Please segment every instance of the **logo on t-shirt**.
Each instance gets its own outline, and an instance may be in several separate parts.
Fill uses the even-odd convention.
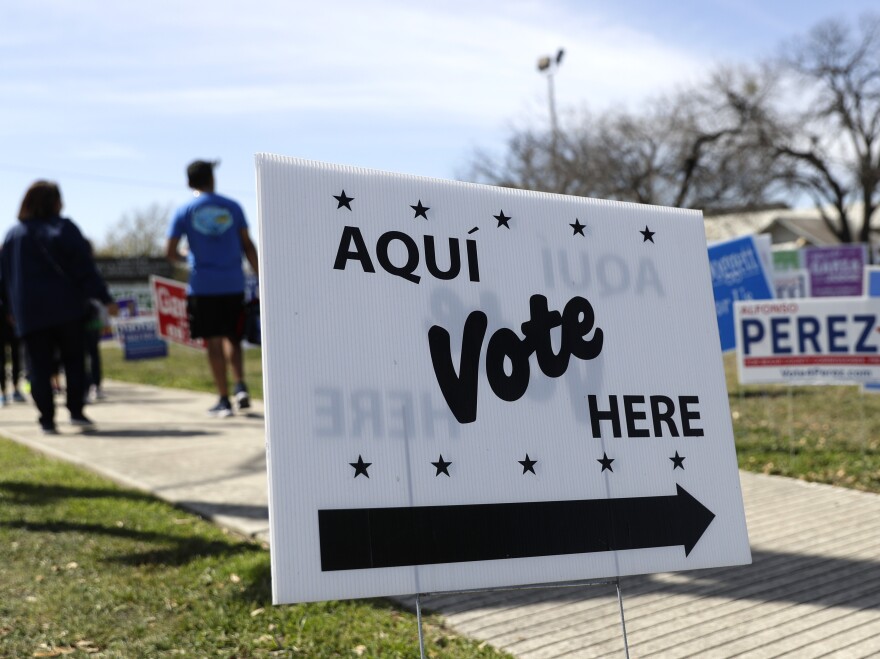
[[[233,227],[233,219],[229,211],[225,208],[214,206],[203,206],[196,209],[193,213],[192,219],[195,230],[202,234],[209,236],[218,236],[224,233],[228,230]]]

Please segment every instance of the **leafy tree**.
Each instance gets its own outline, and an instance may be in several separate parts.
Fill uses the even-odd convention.
[[[163,256],[165,251],[165,239],[172,206],[155,203],[146,208],[135,210],[122,216],[118,222],[111,227],[106,236],[104,243],[97,251],[101,256],[132,257],[136,256],[157,257]]]

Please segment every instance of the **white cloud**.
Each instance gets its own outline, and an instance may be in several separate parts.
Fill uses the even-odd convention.
[[[561,2],[457,2],[432,5],[400,1],[299,3],[271,0],[252,2],[197,2],[105,3],[94,0],[70,4],[44,1],[30,11],[58,16],[45,31],[45,42],[30,56],[19,49],[19,71],[38,66],[48,73],[55,68],[72,103],[134,107],[167,115],[201,113],[222,116],[238,113],[348,111],[395,117],[414,114],[496,123],[522,113],[524,107],[546,101],[546,83],[534,68],[538,56],[565,46],[567,53],[556,84],[560,106],[586,103],[599,108],[618,102],[632,102],[703,70],[704,64],[683,50],[605,20],[601,15]],[[56,33],[61,25],[67,26],[65,39]],[[75,88],[89,92],[76,98]]]
[[[594,110],[638,100],[698,74],[707,64],[672,36],[657,39],[608,18],[594,4],[571,0],[445,0],[441,3],[412,0],[186,0],[111,3],[103,0],[0,2],[0,148],[0,162],[19,177],[0,176],[0,198],[17,199],[34,172],[68,182],[71,213],[87,222],[92,236],[131,206],[186,193],[179,170],[187,160],[200,155],[223,157],[222,187],[252,204],[254,150],[265,150],[397,171],[448,177],[476,146],[493,148],[503,142],[506,125],[525,120],[546,121],[547,85],[536,69],[536,58],[564,46],[567,54],[555,82],[560,111],[587,103]],[[124,163],[129,184],[110,183],[119,162]]]

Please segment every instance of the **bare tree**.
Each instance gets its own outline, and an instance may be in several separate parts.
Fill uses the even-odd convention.
[[[712,208],[765,202],[775,179],[767,174],[774,169],[773,155],[755,148],[757,137],[751,115],[742,108],[731,107],[731,95],[753,107],[764,103],[765,81],[756,75],[730,71],[720,71],[702,85],[649,102],[638,114],[618,109],[595,117],[586,114],[564,126],[556,140],[547,131],[530,129],[516,131],[508,141],[506,153],[500,161],[479,153],[472,164],[471,176],[477,180],[500,185],[653,204],[698,208]]]
[[[506,151],[500,159],[483,151],[477,151],[467,176],[476,181],[507,187],[585,196],[596,196],[598,189],[595,178],[590,172],[593,164],[588,155],[594,152],[593,146],[594,135],[583,129],[592,124],[591,117],[585,116],[570,128],[554,130],[527,128],[514,130],[507,142]]]
[[[107,233],[104,243],[97,251],[101,256],[139,256],[158,257],[164,255],[164,240],[168,228],[171,206],[155,203],[144,209],[138,209],[124,215],[120,219]]]
[[[759,169],[757,161],[764,156],[749,147],[752,141],[747,120],[729,108],[725,88],[714,78],[703,87],[690,89],[655,101],[639,114],[617,113],[604,116],[596,128],[598,138],[593,158],[603,197],[670,206],[708,209],[764,202],[773,182],[765,176],[754,176],[749,173]]]
[[[868,14],[861,18],[855,31],[842,21],[830,20],[819,24],[805,36],[788,44],[779,61],[782,73],[787,75],[794,90],[800,90],[804,99],[801,111],[777,104],[777,120],[764,123],[773,132],[765,135],[765,144],[788,164],[787,182],[794,187],[807,192],[822,211],[825,222],[842,242],[870,242],[871,221],[880,202],[880,15]],[[860,201],[862,217],[853,217],[853,205]],[[830,205],[832,212],[824,211]]]
[[[764,205],[781,194],[791,202],[807,193],[819,208],[828,227],[843,242],[869,242],[875,230],[870,226],[880,202],[880,14],[863,15],[854,28],[837,19],[820,23],[806,35],[788,43],[775,61],[750,67],[720,69],[705,82],[644,105],[638,112],[614,111],[564,124],[555,143],[547,130],[515,130],[500,161],[480,153],[470,174],[478,180],[507,186],[708,210]]]

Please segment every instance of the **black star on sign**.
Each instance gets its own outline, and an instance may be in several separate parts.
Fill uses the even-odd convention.
[[[653,236],[656,232],[651,232],[646,224],[645,230],[639,232],[643,235],[643,242],[649,241],[654,243]]]
[[[338,203],[337,209],[344,207],[351,211],[350,203],[354,198],[347,196],[343,188],[341,195],[335,196],[332,196],[336,199]]]
[[[430,463],[436,468],[436,472],[435,476],[438,476],[442,473],[449,477],[450,475],[448,471],[448,467],[453,463],[444,460],[441,453],[437,462]]]
[[[602,464],[602,471],[603,473],[606,469],[613,472],[613,468],[612,468],[611,464],[614,460],[607,457],[607,453],[603,452],[603,458],[596,460]]]
[[[505,216],[502,209],[499,215],[492,216],[498,221],[497,229],[503,227],[510,229],[508,222],[512,217]]]
[[[684,470],[683,462],[685,457],[680,456],[676,450],[674,457],[668,458],[674,463],[673,470],[680,468]]]
[[[354,478],[356,478],[362,474],[368,478],[370,477],[366,469],[373,463],[368,463],[364,462],[360,454],[356,463],[349,463],[355,470]]]
[[[413,205],[409,206],[415,211],[414,219],[420,216],[424,217],[427,221],[427,211],[431,208],[423,206],[421,201],[419,198],[418,204],[414,206]]]
[[[518,461],[523,467],[523,474],[530,472],[535,475],[534,465],[538,462],[530,459],[527,453],[524,461]]]
[[[573,229],[573,235],[578,235],[585,236],[584,231],[585,225],[580,224],[579,220],[577,217],[575,223],[569,224]]]

